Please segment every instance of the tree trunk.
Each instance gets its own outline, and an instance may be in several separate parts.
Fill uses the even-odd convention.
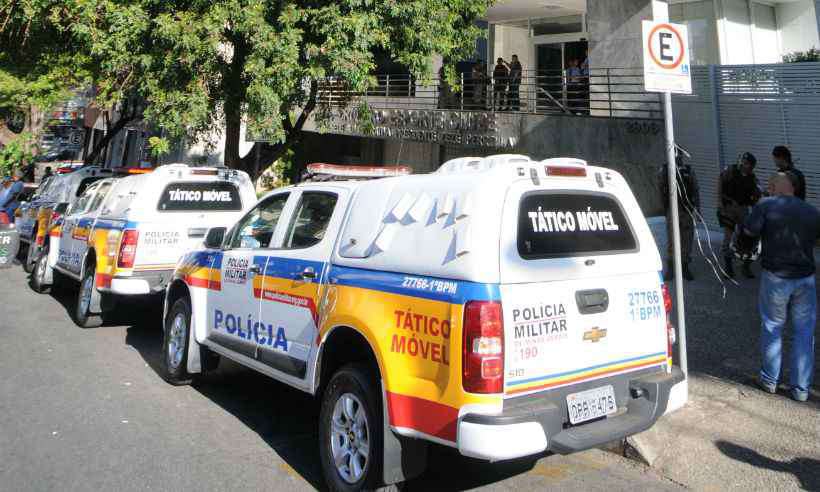
[[[137,119],[136,111],[134,108],[131,113],[123,114],[121,116],[114,125],[108,127],[106,133],[100,141],[95,143],[93,150],[85,157],[83,165],[91,165],[95,162],[102,152],[106,148],[116,135],[127,126],[127,124]]]
[[[230,162],[237,163],[233,165],[228,164],[227,139],[226,133],[226,145],[225,164],[229,167],[247,172],[254,182],[271,165],[299,142],[302,135],[302,129],[307,120],[315,109],[318,91],[318,85],[315,81],[311,83],[310,92],[301,113],[295,123],[291,123],[289,108],[283,108],[279,114],[285,131],[285,140],[275,144],[270,144],[266,142],[255,142],[250,152],[243,158],[239,159],[238,152],[239,129],[236,130],[236,160]]]

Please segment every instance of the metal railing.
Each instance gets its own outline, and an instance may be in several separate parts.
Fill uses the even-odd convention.
[[[523,71],[521,78],[497,77],[476,72],[459,74],[458,84],[451,86],[439,77],[424,82],[406,74],[379,75],[375,77],[376,83],[364,92],[352,91],[342,79],[329,78],[320,84],[318,103],[333,107],[347,106],[353,101],[365,101],[372,109],[440,109],[474,111],[515,112],[533,114],[556,114],[601,116],[614,118],[625,117],[662,118],[662,104],[659,94],[645,92],[642,69],[601,68],[592,70],[583,76],[560,71]]]

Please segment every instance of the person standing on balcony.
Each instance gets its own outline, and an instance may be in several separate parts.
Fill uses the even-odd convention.
[[[488,80],[486,72],[486,65],[482,62],[478,62],[473,65],[471,81],[473,85],[472,100],[472,109],[482,110],[486,109],[486,87],[488,83]]]
[[[580,60],[573,58],[568,61],[568,66],[566,70],[566,80],[567,106],[574,114],[576,109],[581,109],[582,105],[581,97],[582,95],[581,91],[582,87],[581,82],[583,76],[583,72],[580,66]]]
[[[520,87],[522,79],[522,66],[519,61],[518,56],[514,54],[509,65],[509,80],[508,103],[511,110],[516,111],[520,111]]]
[[[795,196],[795,191],[800,182],[798,176],[787,171],[774,174],[769,183],[769,197],[762,200],[753,209],[743,228],[745,234],[762,239],[762,270],[759,294],[759,308],[761,320],[761,335],[760,339],[762,359],[757,384],[764,392],[775,394],[781,374],[783,330],[790,319],[793,328],[792,336],[790,368],[791,398],[800,402],[807,401],[814,372],[815,331],[817,312],[814,248],[820,233],[820,213],[816,208]]]
[[[494,83],[492,110],[505,110],[507,88],[509,77],[509,72],[507,65],[502,57],[499,57],[493,72],[493,85]]]
[[[724,236],[721,251],[724,257],[725,274],[731,278],[735,277],[734,266],[734,255],[730,245],[737,226],[743,224],[750,210],[759,200],[762,194],[754,171],[757,161],[753,154],[746,152],[741,155],[737,164],[731,166],[721,173],[718,188],[718,207],[717,214],[718,222],[724,230]],[[747,260],[743,262],[743,274],[748,278],[754,278],[751,268],[751,261]]]
[[[788,172],[792,174],[796,177],[797,181],[794,192],[794,195],[802,200],[806,200],[806,182],[804,174],[794,166],[791,152],[786,146],[777,146],[773,149],[772,156],[775,164],[780,172]]]

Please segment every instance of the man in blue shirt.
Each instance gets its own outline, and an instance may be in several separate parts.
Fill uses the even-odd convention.
[[[0,198],[0,210],[5,211],[7,214],[10,221],[14,221],[14,213],[19,205],[18,197],[24,188],[24,183],[20,180],[21,176],[18,170],[15,174],[10,185],[5,189],[5,193]]]
[[[761,341],[762,363],[758,384],[766,392],[775,393],[781,373],[782,345],[782,333],[787,319],[791,319],[793,331],[793,346],[790,361],[791,397],[797,401],[807,401],[814,370],[814,338],[817,303],[816,298],[814,248],[816,240],[820,237],[820,211],[794,195],[799,182],[799,177],[786,172],[779,172],[770,179],[769,188],[770,197],[763,200],[755,206],[745,223],[745,233],[762,239],[762,271],[759,298],[759,308],[761,319]]]

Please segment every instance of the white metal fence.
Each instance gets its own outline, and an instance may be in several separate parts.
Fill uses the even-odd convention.
[[[758,159],[756,174],[763,187],[775,168],[770,155],[774,145],[786,145],[791,149],[797,167],[805,173],[807,182],[807,201],[820,208],[820,63],[790,64],[693,67],[693,96],[674,96],[673,101],[677,143],[692,154],[691,163],[695,169],[700,183],[703,214],[709,224],[716,227],[717,186],[720,170],[734,163],[741,152],[752,152]]]

